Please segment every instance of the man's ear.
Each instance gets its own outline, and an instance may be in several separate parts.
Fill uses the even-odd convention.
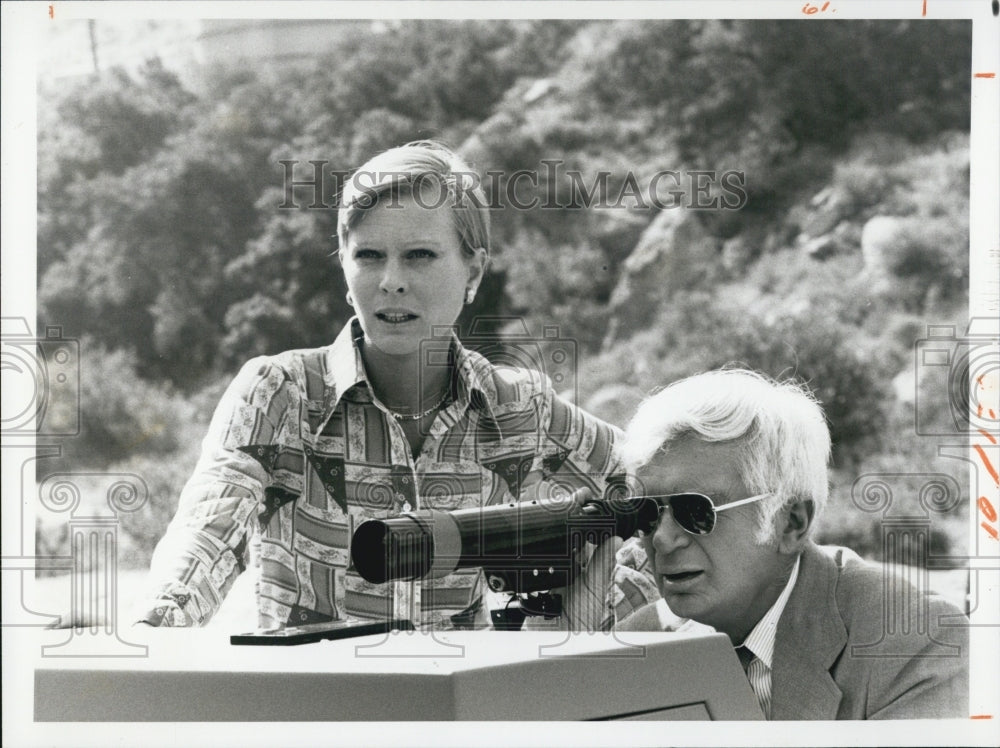
[[[809,499],[797,500],[783,509],[781,516],[784,522],[779,528],[779,551],[788,554],[798,553],[806,541],[815,513],[815,506],[813,500]]]

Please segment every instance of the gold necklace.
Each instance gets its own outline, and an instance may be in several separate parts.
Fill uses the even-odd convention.
[[[444,406],[446,402],[450,397],[450,391],[446,390],[440,400],[430,408],[418,414],[404,414],[398,413],[386,406],[385,406],[388,413],[397,420],[406,421],[417,421],[422,419]]]

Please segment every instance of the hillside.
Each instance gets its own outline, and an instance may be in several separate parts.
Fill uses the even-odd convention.
[[[328,177],[319,200],[310,186],[289,187],[289,161],[294,180],[310,179],[314,160],[327,173],[350,170],[382,148],[430,136],[457,146],[481,172],[494,204],[493,268],[463,325],[489,316],[488,330],[524,325],[536,336],[549,325],[574,344],[577,366],[568,391],[598,415],[622,425],[643,395],[680,376],[733,362],[807,382],[824,404],[835,440],[834,500],[822,534],[876,556],[882,551],[878,526],[850,500],[853,484],[868,473],[895,473],[899,500],[918,511],[919,472],[940,472],[967,486],[963,464],[937,457],[938,439],[914,434],[915,412],[946,429],[952,413],[931,372],[914,369],[914,346],[930,324],[964,325],[967,306],[970,27],[966,22],[847,21],[835,23],[680,21],[418,22],[356,34],[312,69],[279,72],[219,69],[208,91],[192,91],[154,60],[135,78],[120,71],[69,89],[41,91],[39,118],[39,326],[57,324],[82,341],[83,433],[64,442],[64,467],[138,472],[151,487],[151,506],[123,521],[135,565],[143,565],[190,469],[213,402],[241,362],[254,355],[328,343],[349,315],[335,250],[334,180]],[[933,548],[944,551],[964,542],[963,500],[932,531]],[[39,544],[56,547],[62,540],[45,530]]]

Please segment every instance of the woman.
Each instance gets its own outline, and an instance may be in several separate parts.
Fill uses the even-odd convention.
[[[239,573],[252,561],[257,566],[259,627],[270,629],[353,617],[406,617],[418,625],[444,628],[483,626],[488,620],[481,570],[461,570],[440,580],[372,585],[348,568],[348,547],[354,526],[367,519],[389,517],[416,508],[454,509],[518,500],[527,486],[588,487],[600,496],[606,476],[619,468],[613,452],[614,429],[555,396],[547,377],[529,369],[496,366],[463,347],[450,331],[463,307],[474,299],[489,259],[489,217],[486,201],[467,164],[439,143],[419,142],[386,151],[362,166],[344,189],[338,220],[339,252],[355,314],[331,346],[256,358],[244,366],[216,409],[195,474],[184,488],[176,516],[154,555],[150,578],[156,590],[138,618],[151,625],[202,625],[211,618]]]

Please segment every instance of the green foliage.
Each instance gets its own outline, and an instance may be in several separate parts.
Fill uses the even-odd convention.
[[[508,271],[506,289],[513,310],[524,317],[530,328],[539,333],[543,325],[557,319],[564,323],[560,326],[560,336],[573,338],[586,349],[595,347],[602,337],[607,322],[606,303],[614,277],[608,272],[608,261],[601,249],[587,243],[569,247],[552,244],[526,231],[517,242],[504,248],[503,262]]]
[[[196,463],[200,439],[186,444],[167,461],[156,455],[137,455],[115,465],[114,470],[142,476],[148,491],[148,501],[134,512],[122,514],[120,520],[121,565],[125,568],[148,568],[155,546],[163,536],[176,511],[180,493]]]
[[[932,458],[898,434],[907,405],[890,384],[912,367],[912,346],[927,322],[948,322],[964,307],[968,280],[968,152],[970,25],[965,22],[583,21],[414,21],[353,34],[311,68],[273,72],[219,67],[196,93],[154,61],[133,77],[117,70],[77,87],[41,91],[39,116],[38,225],[39,322],[83,337],[83,433],[65,444],[72,465],[129,465],[154,484],[155,506],[127,530],[141,561],[169,515],[219,387],[250,356],[328,343],[351,313],[335,256],[336,209],[315,207],[310,189],[298,187],[288,208],[281,160],[296,161],[295,180],[311,177],[310,160],[322,161],[326,172],[349,170],[386,147],[429,136],[457,145],[482,169],[541,172],[538,186],[519,189],[521,199],[557,197],[561,206],[520,211],[501,193],[493,213],[494,261],[475,303],[462,314],[464,326],[477,315],[521,314],[533,332],[552,324],[579,344],[579,390],[622,424],[636,396],[687,374],[734,362],[804,381],[817,393],[831,421],[840,486],[860,469],[902,467]],[[567,205],[569,169],[591,186],[605,173],[613,194],[630,173],[642,179],[665,169],[741,170],[750,199],[742,210],[697,212],[679,235],[649,210]],[[824,531],[875,552],[875,540],[864,522],[842,513]],[[898,230],[873,253],[860,251],[865,224],[885,216]],[[558,159],[563,173],[549,180],[542,159]],[[336,186],[329,179],[318,201],[333,206]]]
[[[607,108],[647,111],[673,128],[684,165],[709,169],[741,168],[753,175],[747,187],[756,199],[770,201],[776,195],[788,196],[789,181],[796,173],[780,168],[813,143],[834,151],[843,150],[860,128],[875,120],[882,129],[919,140],[947,129],[967,129],[969,120],[968,80],[970,29],[969,23],[921,24],[917,22],[853,21],[813,24],[790,21],[717,21],[630,22],[619,24],[590,70],[596,98]]]
[[[888,383],[895,370],[853,326],[830,317],[822,308],[794,304],[781,309],[773,297],[741,297],[731,292],[714,295],[706,291],[681,292],[672,299],[649,330],[610,347],[582,377],[589,393],[611,384],[626,383],[648,392],[680,378],[726,365],[749,367],[779,379],[792,378],[805,383],[819,399],[829,420],[836,464],[855,465],[862,456],[881,446],[886,409],[893,398]]]
[[[933,555],[946,555],[954,549],[965,547],[968,533],[967,519],[970,510],[969,481],[969,464],[963,460],[939,455],[940,439],[913,435],[913,402],[886,402],[882,442],[879,450],[865,454],[853,468],[836,470],[832,472],[830,502],[816,529],[819,541],[845,544],[869,558],[883,560],[883,516],[862,511],[861,487],[874,480],[883,482],[891,492],[891,515],[896,518],[905,517],[928,520],[929,552]],[[921,494],[932,480],[942,486],[949,478],[959,494],[950,494],[951,508],[946,512],[930,511],[921,501]]]
[[[109,350],[92,339],[86,338],[81,341],[80,390],[81,427],[79,435],[62,439],[63,457],[71,466],[84,465],[103,467],[132,455],[165,455],[177,450],[189,437],[189,429],[196,420],[196,413],[186,399],[170,391],[167,387],[142,380],[137,376],[135,356],[124,350]]]
[[[38,186],[39,225],[38,242],[38,269],[41,274],[50,264],[66,255],[75,241],[87,233],[96,214],[89,201],[93,196],[92,181],[104,175],[119,176],[132,167],[143,164],[155,155],[169,137],[190,123],[189,116],[195,97],[184,89],[176,77],[154,60],[144,66],[137,80],[120,71],[112,71],[108,76],[78,88],[61,88],[41,93],[48,104],[39,109]],[[98,182],[94,188],[105,187]]]

